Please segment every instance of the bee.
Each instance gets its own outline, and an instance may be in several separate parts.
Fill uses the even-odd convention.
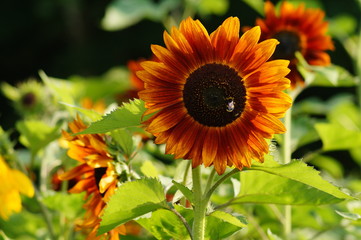
[[[229,97],[227,98],[226,99],[226,111],[228,112],[232,112],[234,110],[235,106],[234,98],[233,97]]]

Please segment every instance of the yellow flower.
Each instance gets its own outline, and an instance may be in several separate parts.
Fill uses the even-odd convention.
[[[2,186],[0,188],[0,217],[7,220],[11,214],[20,212],[22,208],[21,201],[20,193],[21,193],[29,197],[34,197],[34,188],[31,182],[27,176],[21,172],[17,170],[9,168],[9,167],[3,158],[0,155],[0,181]]]
[[[289,72],[287,60],[266,61],[272,56],[278,42],[274,38],[259,43],[261,33],[260,28],[256,27],[246,32],[241,38],[239,37],[240,23],[238,18],[230,17],[210,35],[199,21],[189,18],[181,22],[179,29],[174,27],[170,34],[164,33],[165,48],[157,45],[152,46],[153,53],[160,61],[147,61],[142,63],[143,71],[137,71],[138,75],[145,83],[145,89],[139,93],[140,98],[145,101],[148,108],[145,114],[155,113],[145,122],[146,130],[155,135],[157,144],[166,144],[166,154],[175,154],[176,158],[192,159],[193,168],[203,163],[206,167],[213,165],[218,174],[223,174],[227,166],[234,166],[241,169],[245,166],[250,167],[252,159],[262,162],[264,154],[268,152],[268,145],[264,138],[272,138],[272,134],[285,132],[285,128],[280,119],[291,104],[291,98],[282,91],[289,87],[290,81],[285,77]]]

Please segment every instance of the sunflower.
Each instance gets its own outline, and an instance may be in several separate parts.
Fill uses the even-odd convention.
[[[328,24],[324,19],[325,14],[322,10],[316,9],[306,9],[304,4],[302,2],[297,8],[285,1],[281,3],[279,16],[276,16],[275,6],[269,1],[265,1],[265,19],[257,19],[255,24],[261,27],[261,40],[272,38],[277,39],[280,43],[276,48],[275,52],[271,59],[285,59],[290,60],[290,65],[291,73],[287,76],[291,81],[291,88],[295,88],[298,83],[303,84],[304,82],[303,78],[297,69],[297,60],[294,54],[298,51],[302,54],[306,61],[311,65],[326,66],[330,64],[330,56],[324,51],[329,50],[334,50],[334,46],[330,36],[326,35]]]
[[[21,172],[15,169],[11,169],[4,160],[2,156],[0,156],[0,181],[2,185],[0,189],[0,217],[7,220],[11,214],[20,212],[22,207],[21,202],[21,198],[20,193],[25,195],[29,197],[34,197],[34,188],[31,182],[28,177]]]
[[[74,136],[70,133],[63,131],[63,136],[67,142],[69,150],[67,151],[68,156],[80,162],[81,164],[66,172],[58,177],[62,180],[78,179],[78,182],[68,191],[71,193],[77,193],[86,192],[85,198],[86,202],[83,206],[86,210],[85,216],[82,222],[77,225],[78,229],[88,233],[87,239],[101,239],[105,238],[113,240],[119,239],[119,234],[125,235],[126,231],[124,224],[103,235],[96,236],[100,223],[103,210],[110,197],[114,192],[117,186],[117,175],[113,166],[114,161],[112,157],[107,151],[107,146],[103,135],[99,134],[86,134]],[[69,127],[74,134],[88,128],[79,117],[71,123],[70,122]]]
[[[252,158],[262,163],[264,154],[268,152],[269,148],[265,138],[272,138],[272,134],[285,132],[285,128],[280,119],[291,104],[291,98],[281,91],[289,87],[289,80],[285,77],[289,72],[287,60],[266,61],[272,56],[278,41],[271,39],[258,43],[261,33],[259,27],[254,27],[239,38],[240,23],[238,18],[230,17],[224,21],[220,27],[210,35],[199,21],[191,18],[182,21],[179,28],[173,27],[170,34],[164,31],[164,40],[166,47],[152,45],[152,51],[159,61],[148,61],[141,63],[144,70],[136,73],[145,83],[145,89],[139,93],[141,99],[146,102],[147,109],[144,115],[152,115],[144,122],[147,131],[155,135],[157,144],[166,144],[166,154],[174,154],[176,158],[191,159],[193,168],[203,164],[207,167],[213,165],[218,174],[223,174],[227,166],[234,166],[241,169],[245,166],[250,168]]]

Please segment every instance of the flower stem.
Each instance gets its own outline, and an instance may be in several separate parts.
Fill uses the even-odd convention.
[[[286,113],[285,115],[284,122],[286,129],[286,131],[284,135],[283,158],[283,163],[286,164],[291,162],[292,147],[291,144],[291,133],[292,113],[292,106]],[[292,210],[290,205],[286,205],[284,208],[284,231],[285,239],[287,239],[291,232],[292,228],[292,217],[291,212]]]
[[[192,231],[193,233],[193,240],[204,240],[205,228],[205,223],[206,223],[205,219],[206,209],[208,202],[209,201],[204,201],[203,197],[202,196],[201,177],[201,173],[200,166],[192,169],[193,186],[194,200],[194,219]]]

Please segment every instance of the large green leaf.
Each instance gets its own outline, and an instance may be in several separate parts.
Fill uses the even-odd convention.
[[[143,114],[146,109],[143,101],[138,99],[134,99],[127,103],[123,103],[123,105],[109,114],[105,115],[101,120],[92,123],[88,128],[81,132],[76,134],[89,134],[104,133],[121,128],[133,127],[141,125],[142,117]]]
[[[307,165],[304,162],[295,160],[288,164],[283,165],[278,163],[271,159],[267,159],[264,164],[256,163],[251,167],[249,171],[241,171],[241,181],[242,185],[240,193],[232,203],[243,203],[247,202],[258,203],[271,203],[297,205],[316,205],[337,203],[346,199],[353,199],[335,186],[321,178],[318,171]]]
[[[160,240],[167,239],[183,239],[185,240],[190,239],[188,232],[181,220],[174,213],[169,210],[163,209],[159,209],[154,211],[149,218],[140,218],[136,221],[151,233],[155,237]]]
[[[20,121],[16,123],[16,128],[21,134],[19,138],[20,142],[25,146],[30,149],[33,154],[35,154],[51,142],[56,139],[60,136],[59,126],[50,126],[45,123],[41,121],[33,120],[23,120],[25,121]]]
[[[118,226],[143,215],[161,208],[166,208],[166,201],[163,187],[157,179],[151,178],[146,178],[122,184],[117,190],[108,203],[103,215],[101,224],[99,228],[99,234],[107,232]]]

